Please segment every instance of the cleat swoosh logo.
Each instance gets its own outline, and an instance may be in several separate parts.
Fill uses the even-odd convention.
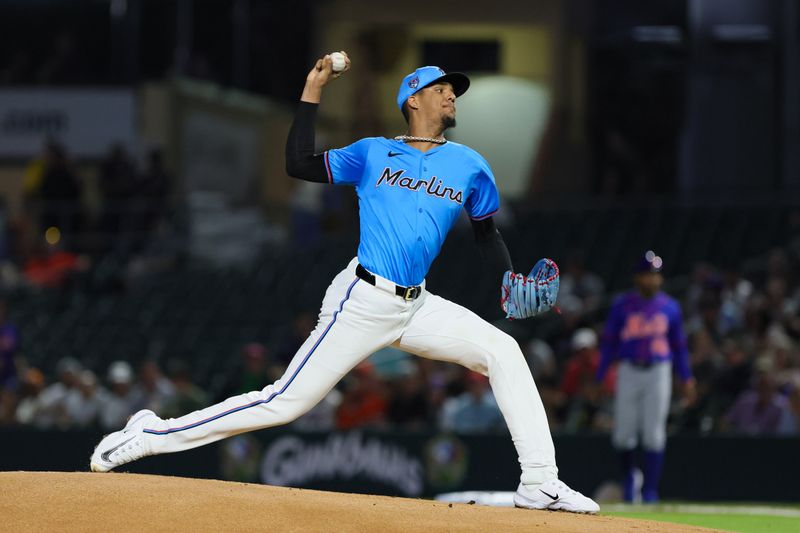
[[[554,501],[558,500],[559,499],[559,495],[557,494],[554,496],[540,489],[540,493],[541,492],[550,498]]]
[[[101,459],[105,461],[110,461],[110,455],[115,451],[121,447],[135,438],[135,436],[133,436],[128,439],[113,447],[107,450],[101,454]]]
[[[388,153],[388,157],[393,157],[401,155],[401,153],[397,153],[390,151]]]

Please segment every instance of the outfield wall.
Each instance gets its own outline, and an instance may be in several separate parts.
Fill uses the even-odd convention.
[[[132,472],[221,479],[318,489],[418,497],[453,491],[478,490],[515,490],[519,474],[515,451],[507,435],[454,435],[450,434],[371,432],[301,433],[284,430],[265,430],[182,453],[146,458],[125,468]],[[679,436],[669,440],[662,490],[663,499],[695,501],[751,501],[799,502],[800,496],[797,480],[800,476],[800,438],[752,438],[717,436]],[[62,471],[87,470],[90,451],[101,435],[93,431],[49,432],[5,429],[0,432],[0,470]],[[591,494],[606,482],[615,480],[617,473],[616,457],[606,435],[556,435],[555,440],[562,479],[580,490]]]

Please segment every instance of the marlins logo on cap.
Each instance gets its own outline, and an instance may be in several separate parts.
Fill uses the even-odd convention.
[[[398,107],[402,110],[403,105],[410,96],[425,87],[437,82],[446,82],[451,84],[456,97],[458,97],[465,93],[469,87],[470,83],[469,79],[465,74],[457,72],[446,73],[442,68],[435,66],[424,66],[407,75],[403,80],[398,91],[397,100]]]

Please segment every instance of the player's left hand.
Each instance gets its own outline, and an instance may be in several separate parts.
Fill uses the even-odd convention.
[[[550,259],[541,259],[534,266],[528,276],[507,271],[504,275],[501,290],[501,307],[506,314],[506,318],[515,319],[523,319],[543,313],[555,305],[560,282],[558,265]]]

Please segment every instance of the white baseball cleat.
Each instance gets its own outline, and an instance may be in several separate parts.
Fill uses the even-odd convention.
[[[122,430],[114,432],[105,436],[96,447],[90,459],[90,469],[95,472],[107,472],[114,468],[141,458],[150,454],[145,448],[143,440],[143,430],[146,422],[156,416],[154,412],[149,410],[140,410],[131,416],[126,425]]]
[[[514,496],[514,503],[516,507],[541,510],[558,510],[577,513],[593,514],[599,512],[599,505],[591,499],[570,488],[563,482],[555,478],[534,487],[520,484]]]

